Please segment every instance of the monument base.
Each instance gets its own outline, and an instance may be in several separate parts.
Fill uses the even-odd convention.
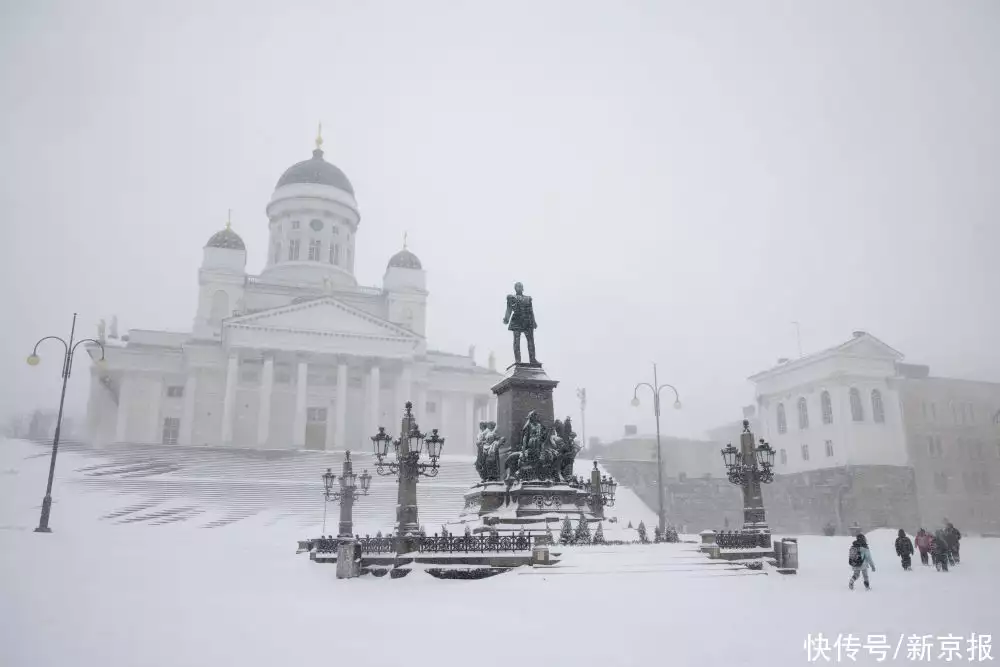
[[[473,533],[484,532],[542,534],[548,529],[558,533],[565,518],[569,517],[575,527],[581,515],[589,524],[601,520],[592,510],[592,496],[579,487],[540,481],[514,482],[509,489],[505,484],[497,482],[486,482],[475,485],[465,495],[465,507],[460,515],[459,524],[453,524],[453,533],[468,526]]]

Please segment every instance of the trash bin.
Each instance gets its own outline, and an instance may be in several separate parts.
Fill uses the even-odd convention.
[[[782,553],[783,551],[782,568],[798,570],[797,538],[782,538]]]
[[[532,565],[544,565],[549,563],[550,559],[550,553],[547,546],[535,546],[532,550]]]
[[[784,567],[785,558],[784,541],[777,539],[773,539],[773,548],[776,567],[780,569]]]

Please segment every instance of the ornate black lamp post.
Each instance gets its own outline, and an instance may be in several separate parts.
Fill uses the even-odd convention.
[[[381,476],[398,475],[396,554],[411,553],[418,548],[419,530],[416,485],[420,476],[435,477],[438,473],[438,462],[445,439],[438,435],[438,429],[433,429],[430,435],[421,433],[413,415],[411,402],[406,402],[400,437],[394,440],[381,425],[377,434],[371,437],[377,462],[376,471]],[[394,460],[386,461],[390,442],[394,450]],[[421,462],[420,457],[426,447],[429,463]]]
[[[744,515],[743,532],[770,534],[766,521],[761,491],[761,483],[772,483],[773,476],[774,450],[761,438],[760,445],[755,447],[753,434],[750,430],[748,420],[744,420],[740,449],[733,447],[731,443],[721,451],[727,470],[729,482],[742,486],[744,503]]]
[[[39,364],[40,358],[37,354],[38,346],[43,342],[50,339],[56,340],[64,345],[64,355],[62,373],[63,379],[53,443],[45,495],[43,499],[39,524],[34,532],[48,533],[52,531],[48,526],[52,500],[51,495],[60,436],[65,396],[68,380],[71,374],[74,355],[77,347],[82,343],[89,342],[98,345],[101,350],[101,358],[98,363],[105,361],[105,352],[103,344],[97,340],[88,338],[80,340],[74,343],[75,325],[78,314],[74,313],[68,342],[57,336],[49,336],[41,338],[35,345],[32,353],[27,359],[27,363],[33,367]]]
[[[604,518],[603,506],[614,506],[615,501],[614,497],[617,484],[611,476],[606,475],[602,476],[599,470],[597,461],[594,461],[593,468],[591,474],[590,480],[583,483],[584,490],[591,495],[591,504],[594,514],[600,518]]]
[[[336,477],[329,467],[322,477],[324,484],[324,510],[323,531],[325,535],[326,517],[326,504],[332,500],[340,500],[340,517],[338,537],[345,537],[350,538],[353,534],[353,520],[352,515],[354,502],[362,495],[367,495],[370,487],[371,476],[366,469],[359,477],[353,472],[350,451],[346,451],[340,478],[339,491],[335,486]],[[360,480],[360,490],[358,485]]]
[[[682,408],[677,389],[671,384],[658,384],[658,380],[656,364],[653,364],[653,383],[638,383],[635,387],[631,404],[634,408],[639,406],[638,389],[644,386],[650,389],[654,400],[653,406],[656,423],[656,449],[657,471],[658,511],[658,521],[661,533],[665,528],[664,495],[662,477],[660,430],[660,391],[664,388],[670,388],[675,395],[674,409]]]

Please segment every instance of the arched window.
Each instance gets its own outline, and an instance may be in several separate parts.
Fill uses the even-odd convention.
[[[858,422],[864,421],[863,407],[859,390],[852,387],[849,392],[851,413],[853,421]]]
[[[828,391],[823,391],[821,394],[821,408],[823,424],[833,424],[833,413],[831,397]]]
[[[288,254],[288,261],[295,261],[299,259],[299,253],[300,239],[289,239]]]
[[[885,418],[884,407],[881,393],[878,389],[874,389],[871,394],[873,417],[874,422],[879,423],[885,423]]]
[[[209,318],[212,323],[219,323],[229,315],[229,297],[226,291],[222,290],[217,290],[212,296],[210,313]]]
[[[800,397],[797,402],[798,418],[798,424],[800,429],[807,429],[809,426],[809,421],[807,401],[804,397]]]
[[[777,424],[777,429],[779,434],[783,434],[787,432],[787,426],[785,410],[783,403],[778,403],[776,408]]]

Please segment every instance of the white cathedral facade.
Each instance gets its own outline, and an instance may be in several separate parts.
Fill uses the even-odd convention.
[[[478,421],[495,418],[495,400],[489,388],[500,379],[491,358],[488,369],[476,365],[473,350],[466,356],[428,350],[426,339],[426,274],[418,258],[405,248],[390,258],[380,288],[359,286],[353,273],[360,214],[352,185],[342,171],[324,159],[319,137],[312,157],[285,170],[266,209],[271,241],[266,264],[259,276],[247,274],[245,242],[227,225],[207,242],[198,276],[199,297],[190,333],[133,329],[119,339],[115,330],[105,339],[106,360],[92,365],[87,420],[90,437],[97,444],[114,442],[285,449],[368,449],[379,424],[397,436],[404,403],[411,400],[422,431],[439,428],[451,452],[472,452]],[[88,347],[92,359],[100,359],[100,347]]]

